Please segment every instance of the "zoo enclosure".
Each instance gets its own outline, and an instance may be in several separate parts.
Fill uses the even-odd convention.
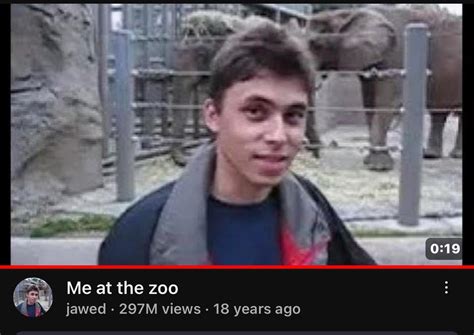
[[[145,18],[143,26],[133,26],[131,17],[138,16],[127,5],[121,9],[124,16],[124,26],[134,33],[120,32],[114,33],[115,39],[111,39],[115,52],[115,57],[109,57],[109,62],[117,69],[115,75],[109,75],[112,92],[121,93],[111,100],[117,104],[113,108],[116,119],[120,121],[118,125],[118,142],[122,148],[117,151],[117,168],[119,199],[124,200],[134,199],[133,177],[134,147],[131,139],[134,133],[141,136],[141,147],[153,147],[152,141],[155,134],[155,121],[159,120],[161,143],[166,143],[166,137],[169,137],[168,121],[173,109],[186,107],[196,111],[200,106],[176,106],[170,103],[172,95],[170,81],[177,73],[170,69],[172,54],[170,46],[174,40],[180,40],[178,24],[186,11],[186,5],[160,5],[160,11],[155,10],[161,17],[161,35],[153,35],[150,23],[154,20],[149,8],[143,7],[140,17]],[[383,71],[374,70],[366,71],[338,71],[339,74],[381,78],[397,76],[405,77],[404,98],[404,109],[411,111],[404,117],[411,119],[404,128],[401,175],[400,182],[400,223],[414,225],[418,223],[422,145],[423,115],[426,103],[426,79],[427,33],[425,27],[414,26],[406,45],[405,69],[391,69]],[[199,119],[194,114],[191,134],[196,138],[201,137]],[[134,131],[133,113],[129,112],[133,109],[141,120],[142,131]],[[385,113],[401,113],[401,109],[379,109],[370,111]],[[159,89],[154,91],[150,89],[150,80],[158,84]],[[228,11],[241,13],[241,8],[235,5]],[[151,42],[158,42],[159,47],[151,47]],[[143,48],[136,47],[140,42],[145,43]],[[206,73],[191,73],[195,75],[206,75]],[[155,114],[159,114],[161,118],[155,119]],[[340,107],[326,107],[340,110]],[[208,7],[194,9],[212,9]],[[361,113],[368,109],[359,109]],[[153,55],[152,50],[159,53]],[[114,85],[122,85],[115,88]]]
[[[117,4],[113,5],[99,5],[97,9],[100,70],[99,76],[101,97],[104,105],[103,125],[105,137],[103,145],[103,155],[106,165],[113,163],[114,149],[116,106],[117,99],[114,95],[116,91],[115,64],[116,58],[125,56],[115,54],[115,31],[119,28],[132,32],[133,69],[132,73],[134,98],[132,100],[132,109],[137,117],[134,130],[137,147],[144,149],[138,156],[157,154],[167,152],[172,141],[170,130],[173,121],[172,90],[171,83],[173,76],[180,75],[174,71],[173,61],[175,54],[173,47],[181,38],[180,33],[184,16],[198,10],[214,10],[243,17],[253,14],[262,15],[281,23],[285,23],[292,18],[296,18],[302,26],[305,22],[307,14],[311,13],[311,5],[306,4],[141,4]],[[192,123],[187,124],[185,131],[196,140],[208,135],[199,117],[199,112],[195,106],[186,106],[192,111]],[[121,23],[121,27],[117,26],[117,22]]]

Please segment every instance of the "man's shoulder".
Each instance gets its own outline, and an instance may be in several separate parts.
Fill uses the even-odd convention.
[[[322,210],[326,212],[330,211],[332,215],[332,207],[329,202],[323,194],[319,189],[312,181],[305,177],[296,173],[292,173],[312,198],[317,202],[320,207],[322,207]]]
[[[294,174],[297,179],[318,205],[323,212],[327,220],[332,237],[329,247],[329,264],[341,264],[364,265],[372,265],[376,263],[371,256],[359,245],[333,207],[317,186],[308,179],[298,174]]]
[[[314,191],[322,195],[322,194],[318,187],[309,179],[308,178],[296,173],[293,173],[293,174],[300,183],[304,186],[306,190],[311,189],[309,190]]]
[[[160,213],[163,206],[168,198],[171,191],[174,185],[174,182],[170,182],[150,193],[138,200],[125,211],[119,218],[114,226],[117,229],[133,229],[134,231],[138,228],[151,223],[151,219],[155,217]]]
[[[120,219],[138,215],[142,215],[147,213],[150,211],[154,211],[158,209],[163,206],[167,199],[174,185],[174,181],[166,184],[157,189],[138,200],[131,206],[121,215]]]
[[[39,308],[40,306],[41,314],[42,315],[43,315],[47,312],[46,311],[42,305],[42,304],[38,302]]]
[[[98,264],[147,264],[149,245],[162,209],[167,200],[175,182],[170,182],[140,199],[127,209],[117,220],[105,239],[102,243],[99,252]]]

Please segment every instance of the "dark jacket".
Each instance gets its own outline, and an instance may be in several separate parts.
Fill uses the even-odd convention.
[[[99,264],[123,264],[146,265],[150,263],[149,251],[153,235],[162,209],[175,183],[171,182],[141,199],[127,210],[118,220],[100,247],[98,260]],[[324,212],[331,232],[331,240],[328,247],[328,265],[371,265],[376,263],[365,250],[360,247],[327,200],[314,184],[301,176],[295,175],[311,196]]]
[[[34,317],[39,317],[45,314],[46,313],[44,309],[40,303],[36,301],[35,306],[35,316],[33,316]],[[26,301],[24,301],[19,304],[16,307],[19,312],[28,317],[32,317],[32,316],[31,316],[27,314]]]

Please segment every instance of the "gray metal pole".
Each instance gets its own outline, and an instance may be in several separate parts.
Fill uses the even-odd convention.
[[[428,29],[425,24],[409,24],[406,29],[405,52],[405,65],[406,75],[404,83],[403,98],[404,108],[405,112],[403,116],[403,132],[401,162],[401,169],[399,195],[399,223],[402,225],[414,226],[419,224],[419,213],[421,189],[421,177],[423,142],[423,119],[426,106],[426,83],[427,63],[428,41]]]
[[[143,111],[142,121],[143,135],[141,142],[142,148],[151,148],[153,143],[153,138],[155,126],[155,118],[153,109],[148,109]],[[152,19],[153,9],[153,5],[149,4],[144,4],[144,30],[146,38],[148,38],[152,35],[153,31],[153,24]],[[144,88],[144,95],[145,101],[150,102],[155,98],[153,94],[154,83],[146,79],[145,78],[143,82]],[[150,41],[147,39],[144,43],[143,48],[143,52],[144,56],[143,63],[144,68],[151,68],[151,61],[150,63],[151,54]]]
[[[132,19],[133,13],[133,7],[132,9],[133,4],[122,4],[122,29],[134,30],[133,29]]]
[[[117,104],[116,120],[117,130],[117,154],[116,167],[117,201],[132,201],[135,197],[134,172],[134,144],[133,140],[134,114],[131,107],[134,89],[134,81],[131,75],[133,67],[133,58],[131,42],[131,32],[121,30],[116,32],[116,49],[115,53],[116,61],[116,72],[115,81]]]
[[[165,67],[169,68],[173,68],[173,61],[176,52],[174,47],[177,43],[179,38],[181,38],[178,33],[182,23],[182,18],[185,14],[181,12],[180,20],[178,17],[178,11],[183,8],[184,4],[171,4],[167,6],[167,10],[172,12],[169,15],[170,20],[166,21],[167,25],[165,29],[168,37],[166,40]]]
[[[105,159],[109,154],[109,140],[111,127],[108,89],[108,43],[109,23],[110,9],[108,4],[99,4],[98,13],[98,31],[99,35],[98,48],[99,70],[99,90],[102,106],[102,126],[104,139],[103,140],[103,148],[102,155]]]
[[[143,24],[144,34],[146,39],[143,43],[143,49],[144,59],[143,66],[146,68],[150,68],[151,49],[149,37],[153,34],[153,4],[144,4],[143,11],[144,9],[143,18]]]

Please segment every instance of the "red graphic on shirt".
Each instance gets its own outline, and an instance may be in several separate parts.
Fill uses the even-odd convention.
[[[318,259],[321,255],[327,248],[328,241],[326,238],[319,243],[309,248],[303,248],[299,247],[293,236],[293,235],[286,225],[283,225],[281,233],[281,243],[282,251],[283,265],[310,265],[314,264],[316,259]]]

